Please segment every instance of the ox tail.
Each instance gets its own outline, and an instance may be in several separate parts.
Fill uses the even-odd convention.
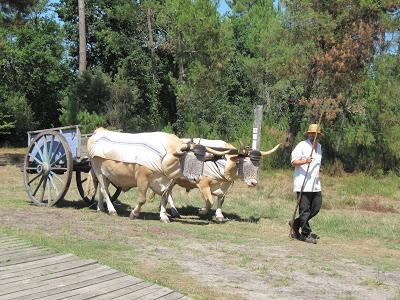
[[[98,183],[98,181],[95,174],[94,175],[93,169],[91,169],[88,174],[87,181],[86,179],[85,193],[85,197],[92,199],[95,197],[97,189]]]
[[[153,190],[149,189],[148,190],[148,198],[151,202],[152,201],[155,199],[155,194]]]

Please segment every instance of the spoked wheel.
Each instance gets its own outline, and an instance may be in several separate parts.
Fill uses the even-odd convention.
[[[85,202],[89,205],[93,205],[96,199],[85,196],[85,191],[86,185],[88,178],[88,174],[90,174],[86,172],[76,171],[76,181],[78,190],[80,195]],[[116,186],[111,183],[109,186],[110,197],[112,202],[116,201],[119,196],[121,192],[121,188]]]
[[[72,175],[73,167],[72,157],[69,145],[63,136],[57,132],[53,131],[47,131],[39,134],[31,141],[24,162],[24,182],[27,193],[33,204],[41,206],[51,206],[64,197],[69,187]]]

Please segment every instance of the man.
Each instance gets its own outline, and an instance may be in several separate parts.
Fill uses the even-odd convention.
[[[294,221],[290,237],[307,242],[316,244],[319,236],[313,233],[309,224],[309,220],[318,214],[322,204],[321,184],[319,174],[322,156],[322,152],[321,145],[316,141],[321,134],[318,124],[310,124],[307,131],[307,139],[299,143],[292,152],[291,157],[291,164],[295,167],[294,174],[294,190],[297,194],[297,200],[301,196],[299,204],[299,215]],[[291,225],[291,220],[288,224]],[[301,234],[299,231],[301,228]]]

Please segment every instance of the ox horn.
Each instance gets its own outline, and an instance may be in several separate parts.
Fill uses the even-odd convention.
[[[235,148],[224,150],[226,151],[218,151],[214,149],[207,147],[205,147],[206,151],[210,153],[215,155],[222,156],[229,153],[233,150],[237,150]]]
[[[268,151],[260,151],[261,155],[264,156],[271,154],[277,150],[280,146],[282,144],[279,144],[277,145],[272,149]]]
[[[187,144],[185,143],[180,146],[176,148],[176,153],[179,155],[181,155],[188,151],[190,148],[191,147]]]

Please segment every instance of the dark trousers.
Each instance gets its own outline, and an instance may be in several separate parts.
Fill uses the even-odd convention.
[[[293,226],[294,230],[299,230],[301,227],[301,234],[304,236],[308,236],[312,231],[308,221],[317,215],[322,205],[322,196],[321,192],[303,192],[299,205],[299,216],[295,220]],[[300,192],[297,192],[297,199],[298,199]]]

